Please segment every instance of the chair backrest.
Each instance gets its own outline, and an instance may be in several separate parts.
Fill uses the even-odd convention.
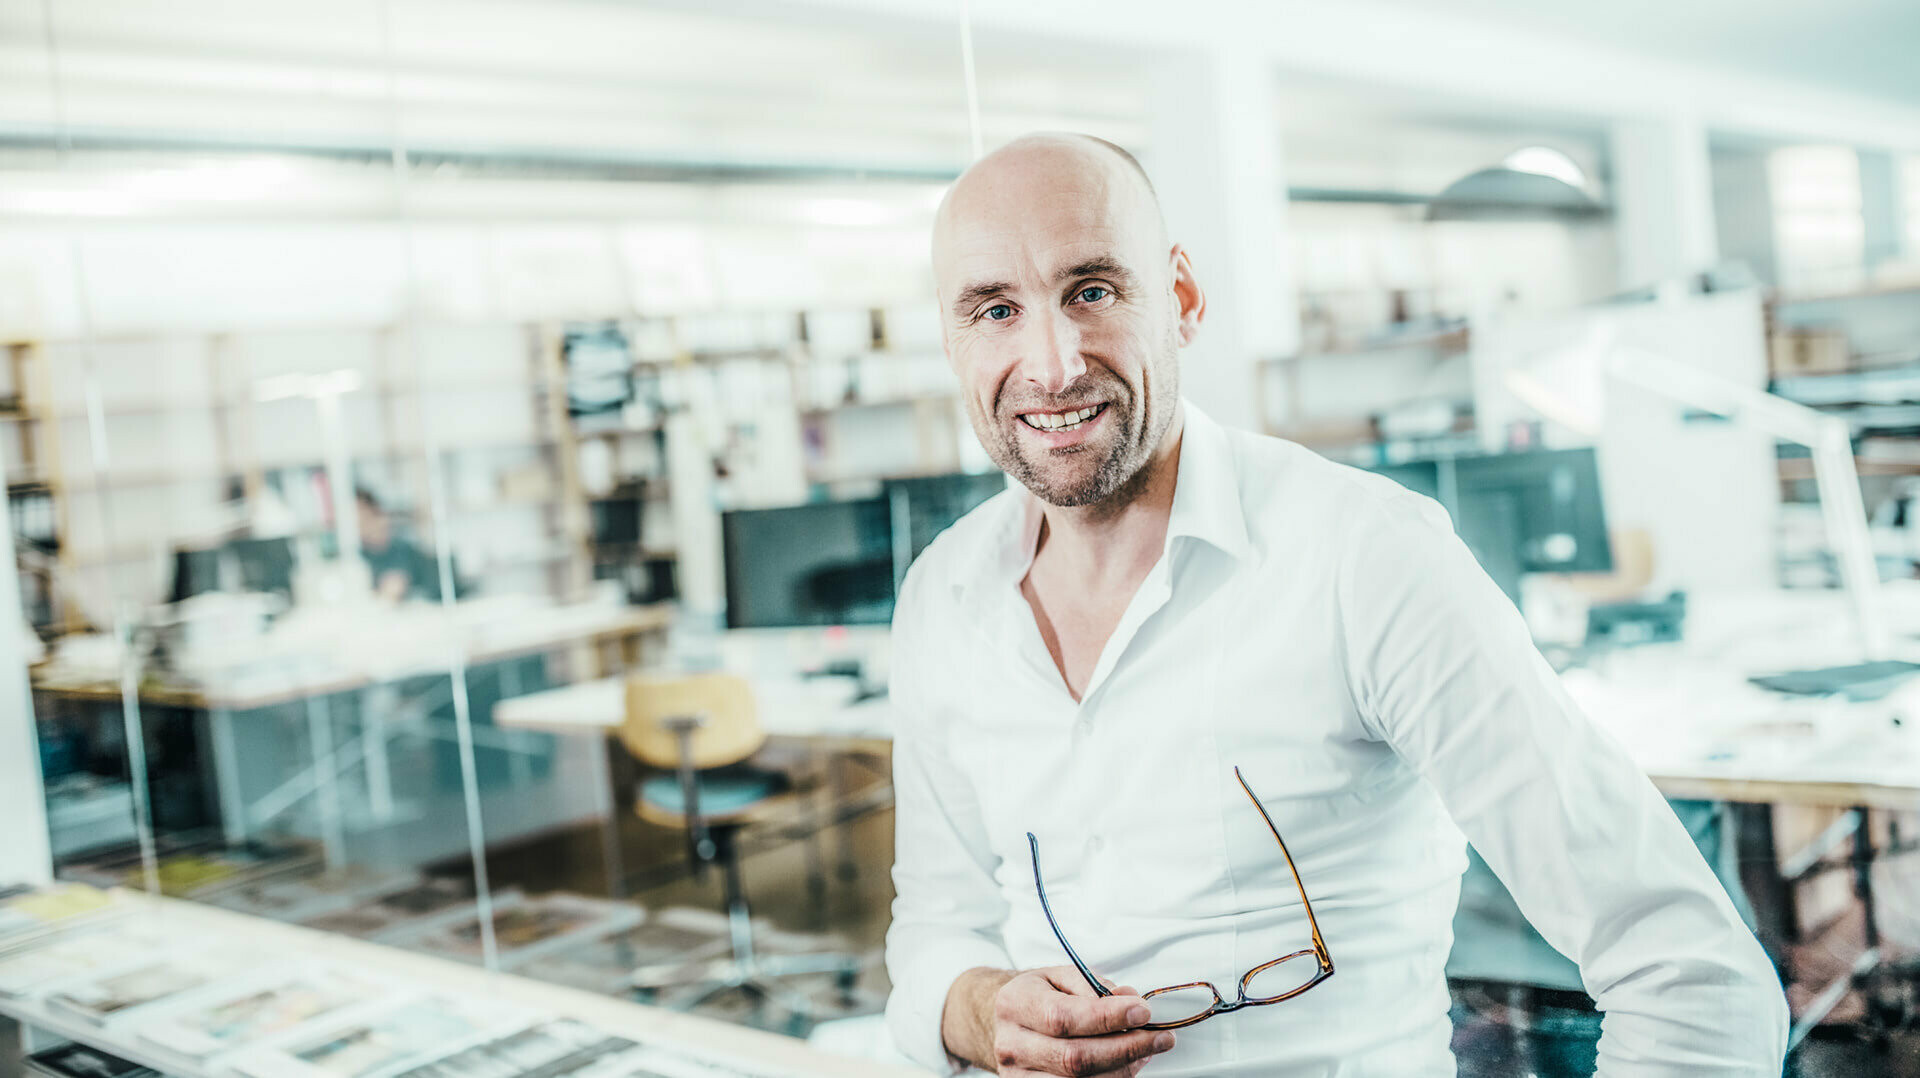
[[[626,683],[626,714],[619,736],[631,755],[652,768],[673,769],[681,765],[681,737],[676,728],[684,720],[695,721],[686,742],[692,767],[703,770],[737,763],[749,757],[765,743],[766,735],[758,724],[751,687],[745,679],[724,672],[681,675],[635,674]]]

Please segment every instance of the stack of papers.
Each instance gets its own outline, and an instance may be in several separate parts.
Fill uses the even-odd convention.
[[[492,904],[491,919],[500,968],[513,969],[534,957],[632,928],[644,918],[640,910],[630,905],[565,894],[553,894],[530,899],[514,892],[500,895]],[[476,964],[483,961],[482,921],[477,908],[464,908],[415,925],[405,932],[383,933],[380,941]]]
[[[60,883],[0,899],[0,952],[33,945],[64,929],[83,923],[113,916],[126,909],[122,896],[84,884]]]
[[[471,908],[472,888],[468,881],[445,878],[435,878],[416,882],[378,895],[353,907],[315,917],[303,918],[302,923],[311,928],[366,938],[381,935],[407,923],[454,908]]]
[[[129,956],[150,953],[161,948],[161,941],[157,936],[122,921],[108,923],[88,931],[69,932],[41,941],[40,945],[0,954],[0,998],[31,998],[39,996],[46,987],[60,981],[99,974],[125,964]]]
[[[306,1023],[340,1013],[386,994],[386,988],[370,979],[323,967],[251,980],[245,978],[225,981],[157,1018],[144,1019],[135,1032],[146,1042],[176,1053],[197,1058],[256,1043],[293,1030]]]
[[[302,1035],[283,1039],[277,1046],[234,1056],[230,1068],[244,1078],[375,1078],[455,1052],[479,1040],[525,1026],[530,1019],[523,1013],[442,995],[424,995],[376,1012],[334,1022]]]
[[[144,1008],[179,999],[243,968],[236,956],[185,950],[145,956],[112,971],[67,982],[49,991],[43,999],[47,1007],[98,1024],[135,1015]]]
[[[166,917],[104,915],[140,908],[132,898],[60,884],[0,899],[12,946],[0,951],[0,999],[23,1001],[95,1028],[94,1049],[75,1046],[34,1057],[33,1073],[65,1078],[146,1078],[154,1072],[111,1054],[119,1051],[162,1064],[168,1072],[247,1078],[758,1078],[753,1073],[611,1034],[588,1025],[445,990],[427,990],[398,976],[327,962],[293,935],[242,952],[247,940],[185,938]],[[502,954],[531,955],[609,933],[633,933],[632,949],[657,954],[687,943],[706,951],[723,942],[714,923],[684,924],[667,915],[648,928],[638,908],[570,895],[514,896],[494,912]],[[381,898],[400,912],[455,900],[455,907],[427,920],[415,941],[457,950],[477,950],[479,923],[471,905],[443,886],[421,884]]]
[[[162,1078],[157,1071],[82,1044],[69,1044],[34,1054],[25,1059],[25,1073],[50,1078]]]
[[[519,1078],[526,1075],[566,1075],[639,1046],[634,1041],[607,1035],[574,1020],[558,1020],[541,1023],[470,1047],[446,1057],[405,1071],[398,1078]]]

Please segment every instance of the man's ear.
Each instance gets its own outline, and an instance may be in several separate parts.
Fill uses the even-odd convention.
[[[1184,347],[1193,341],[1205,316],[1206,298],[1194,272],[1190,256],[1181,245],[1175,244],[1170,250],[1171,271],[1178,318],[1177,329],[1180,345]]]

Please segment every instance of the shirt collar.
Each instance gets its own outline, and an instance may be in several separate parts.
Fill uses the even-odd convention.
[[[1202,541],[1238,560],[1244,559],[1251,550],[1241,497],[1238,465],[1227,429],[1184,398],[1185,421],[1174,501],[1171,510],[1167,537],[1169,551],[1175,537],[1186,536]]]
[[[1185,417],[1175,491],[1163,559],[1171,556],[1174,540],[1182,536],[1200,540],[1240,561],[1251,551],[1240,493],[1238,467],[1227,430],[1183,397]],[[1015,505],[998,523],[990,540],[979,550],[979,560],[952,582],[957,597],[984,585],[996,590],[1000,585],[1017,583],[1031,565],[1042,517],[1041,502],[1024,488],[1015,490]]]

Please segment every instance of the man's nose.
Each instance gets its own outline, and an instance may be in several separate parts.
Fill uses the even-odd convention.
[[[1080,336],[1077,325],[1063,312],[1055,312],[1049,317],[1031,319],[1029,324],[1032,328],[1022,362],[1021,374],[1044,393],[1059,394],[1085,374],[1087,368],[1080,351]]]

